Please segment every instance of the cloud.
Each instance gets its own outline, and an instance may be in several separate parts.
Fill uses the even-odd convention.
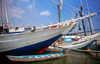
[[[26,7],[31,9],[33,6],[32,4],[31,4]]]
[[[52,14],[47,10],[45,11],[43,11],[39,14],[42,15],[47,16]]]
[[[13,7],[15,8],[10,8],[9,10],[10,14],[8,14],[12,17],[17,18],[19,19],[23,17],[22,16],[25,12],[25,11],[18,7]]]
[[[27,8],[32,9],[30,8],[35,8],[35,4],[36,4],[35,0],[34,0],[30,3],[32,4],[27,5]]]

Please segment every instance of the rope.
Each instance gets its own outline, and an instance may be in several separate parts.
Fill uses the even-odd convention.
[[[75,17],[74,14],[73,14],[74,12],[73,13],[65,9],[63,10],[63,12],[65,16],[63,16],[65,18],[68,17],[68,18],[71,19],[69,18],[69,15],[73,16],[74,17]],[[68,15],[68,14],[70,14]],[[66,15],[67,15],[67,16]]]
[[[100,29],[95,29],[95,30],[92,31],[99,31],[100,32],[99,30],[100,30]],[[80,33],[85,33],[83,32],[77,32]],[[85,31],[88,32],[92,32],[90,31]],[[72,34],[74,34],[73,32]]]
[[[52,0],[49,1],[51,1],[57,5],[59,5],[56,1]]]
[[[96,18],[100,20],[100,17],[96,16],[93,16]]]
[[[88,0],[85,0],[87,6],[88,12],[88,14],[90,14],[89,7],[87,1]]]
[[[79,11],[79,9],[75,7],[64,2],[63,2],[65,5],[70,7],[78,11]]]

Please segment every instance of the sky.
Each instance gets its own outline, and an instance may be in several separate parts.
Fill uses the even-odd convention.
[[[43,25],[48,25],[51,23],[49,22],[56,23],[58,22],[58,12],[57,5],[49,0],[6,0],[7,7],[8,13],[8,19],[10,23],[11,26],[23,26],[21,27],[35,26],[37,27]],[[91,13],[95,12],[99,13],[97,15],[92,17],[92,20],[94,25],[94,29],[100,29],[100,6],[99,8],[100,4],[100,0],[87,0],[89,8],[89,9]],[[68,20],[72,18],[76,18],[74,17],[76,12],[77,14],[78,12],[78,16],[79,18],[79,14],[78,11],[73,9],[74,8],[68,7],[70,6],[63,5],[63,10],[62,8],[63,14],[63,21]],[[81,0],[63,0],[64,2],[73,6],[79,9],[80,9],[81,2],[79,1]],[[88,12],[85,0],[82,0],[82,4],[84,9],[84,13],[87,14],[88,14]],[[85,24],[88,31],[89,28],[88,23],[86,18],[85,20],[84,20],[86,24]],[[55,1],[59,4],[58,0],[53,0]],[[80,24],[81,26],[81,21],[77,24]]]

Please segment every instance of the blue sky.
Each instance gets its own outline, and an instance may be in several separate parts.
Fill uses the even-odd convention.
[[[9,0],[6,2],[8,7],[7,6],[8,11],[9,21],[12,26],[21,26],[25,27],[30,26],[41,26],[43,23],[43,25],[47,25],[51,23],[49,22],[56,23],[58,22],[58,16],[57,5],[52,2],[49,0]],[[64,21],[67,20],[72,19],[70,18],[74,18],[76,12],[77,14],[78,12],[77,10],[73,10],[72,8],[65,5],[63,5],[63,17]],[[96,12],[100,13],[100,0],[87,0],[89,6],[90,12]],[[66,3],[71,5],[79,9],[81,4],[80,5],[80,0],[64,0],[65,3],[66,1]],[[92,18],[95,29],[100,28],[100,19],[94,18],[93,16]],[[87,10],[86,4],[84,0],[83,0],[83,4],[84,12],[86,15],[88,11]],[[85,21],[87,28],[88,27],[87,23],[88,24],[86,19],[85,18],[86,23]],[[98,17],[100,18],[100,15],[98,15],[94,17]],[[55,1],[59,3],[58,0],[53,0]],[[79,22],[80,24],[82,23],[80,22]],[[79,18],[79,15],[78,16]]]

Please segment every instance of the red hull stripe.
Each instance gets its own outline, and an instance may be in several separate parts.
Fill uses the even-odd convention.
[[[49,47],[45,47],[39,51],[38,54],[40,54],[48,48]]]

